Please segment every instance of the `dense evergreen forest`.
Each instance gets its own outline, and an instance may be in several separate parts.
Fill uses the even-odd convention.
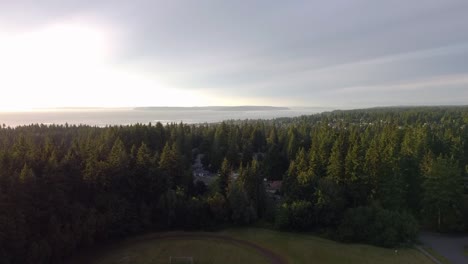
[[[139,233],[171,229],[214,229],[229,225],[262,224],[280,229],[319,232],[341,241],[369,243],[389,247],[404,245],[414,241],[420,228],[449,232],[462,232],[468,229],[467,191],[468,157],[468,107],[420,107],[416,108],[383,108],[330,112],[309,116],[269,120],[229,121],[218,124],[157,124],[105,127],[42,125],[0,128],[0,263],[62,263],[65,258],[85,247]],[[201,181],[194,181],[192,165],[197,156],[202,156],[204,167],[218,175],[215,181],[207,186]],[[283,180],[280,196],[265,192],[265,180]],[[231,176],[233,172],[239,175],[234,181]]]

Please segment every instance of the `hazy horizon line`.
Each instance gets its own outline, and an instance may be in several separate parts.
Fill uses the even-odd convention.
[[[374,108],[388,108],[411,107],[459,107],[468,106],[468,104],[400,104],[396,105],[390,104],[387,105],[384,104],[380,105],[354,106],[351,105],[345,106],[313,106],[295,105],[291,106],[269,105],[207,105],[185,106],[158,105],[132,106],[73,106],[51,107],[36,107],[32,108],[10,109],[0,109],[0,113],[30,112],[55,111],[62,111],[93,110],[134,110],[138,108],[198,108],[221,107],[276,107],[280,108],[282,107],[291,108],[287,110],[294,110],[294,108],[309,108],[322,109],[345,110],[371,109]]]

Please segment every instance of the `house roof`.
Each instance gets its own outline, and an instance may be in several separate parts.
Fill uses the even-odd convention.
[[[267,185],[267,188],[275,190],[280,190],[282,186],[282,181],[269,181]]]

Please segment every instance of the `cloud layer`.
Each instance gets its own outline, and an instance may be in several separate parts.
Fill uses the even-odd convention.
[[[171,89],[209,95],[211,100],[201,102],[216,104],[218,97],[220,102],[230,104],[269,104],[315,106],[362,106],[416,104],[460,104],[468,102],[468,15],[468,2],[452,0],[399,1],[219,1],[214,0],[186,1],[161,1],[145,0],[123,1],[52,1],[17,0],[0,2],[0,30],[16,32],[29,31],[41,26],[77,18],[112,30],[114,50],[110,60],[113,66],[156,80]],[[134,95],[133,105],[152,103],[146,99],[140,100]],[[139,87],[127,87],[130,91]]]

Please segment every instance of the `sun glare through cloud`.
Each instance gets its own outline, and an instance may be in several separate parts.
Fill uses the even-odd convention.
[[[168,87],[156,76],[148,76],[142,73],[130,71],[114,62],[112,55],[117,48],[115,36],[112,31],[98,25],[87,24],[80,21],[58,23],[44,26],[31,31],[16,33],[0,33],[0,88],[4,94],[0,100],[0,111],[16,111],[67,106],[84,107],[129,107],[138,104],[186,105],[196,103],[209,103],[209,100],[195,92],[182,91]]]

